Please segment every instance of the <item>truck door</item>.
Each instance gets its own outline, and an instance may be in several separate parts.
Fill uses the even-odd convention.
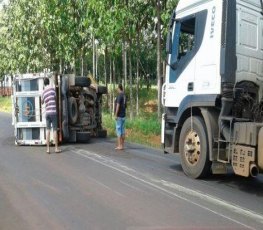
[[[204,32],[207,14],[207,10],[205,10],[189,16],[176,20],[176,24],[174,29],[172,45],[172,51],[169,57],[169,61],[167,69],[167,73],[165,89],[165,95],[164,102],[166,107],[179,107],[182,101],[186,96],[191,95],[195,93],[195,84],[194,84],[196,72],[196,55],[201,45],[202,39]]]
[[[168,67],[166,83],[165,102],[165,106],[170,107],[178,107],[185,96],[193,93],[194,89],[193,86],[195,71],[194,47],[195,39],[195,16],[189,16],[191,17],[183,18],[176,22],[172,44],[172,53],[171,53]]]

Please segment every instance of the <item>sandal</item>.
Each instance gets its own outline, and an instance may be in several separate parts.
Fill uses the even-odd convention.
[[[62,152],[61,149],[59,149],[54,152],[56,153],[61,153]]]

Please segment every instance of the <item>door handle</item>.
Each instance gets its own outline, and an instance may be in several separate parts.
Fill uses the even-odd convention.
[[[193,82],[189,82],[188,85],[188,91],[193,91],[194,89],[194,83]]]

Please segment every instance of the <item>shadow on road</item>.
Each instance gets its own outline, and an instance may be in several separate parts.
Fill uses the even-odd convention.
[[[224,175],[211,175],[206,178],[202,178],[203,181],[214,183],[221,184],[225,186],[240,190],[241,191],[261,197],[263,197],[263,176],[261,175],[258,176],[254,178],[252,177],[248,177],[248,178],[236,175],[231,171],[229,171],[228,174]],[[176,171],[174,172],[182,173],[183,171],[182,167],[181,166],[179,162],[178,164],[174,164],[170,166],[170,169]]]
[[[170,169],[171,169],[178,172],[183,172],[183,171],[182,167],[180,163],[172,165],[171,164]]]
[[[207,177],[206,181],[211,181],[215,182],[219,184],[223,184],[230,187],[236,188],[244,192],[256,195],[260,197],[263,197],[263,179],[262,175],[259,176],[255,178],[251,177],[248,178],[244,177],[238,176],[232,173],[230,173],[226,175],[211,175],[208,179]]]

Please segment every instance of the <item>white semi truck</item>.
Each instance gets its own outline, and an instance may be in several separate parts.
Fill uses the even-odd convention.
[[[180,0],[171,17],[166,48],[168,54],[165,80],[162,91],[162,101],[164,108],[164,113],[162,119],[162,142],[165,153],[180,153],[182,167],[185,174],[193,178],[204,177],[211,173],[225,173],[232,168],[235,174],[247,177],[254,176],[263,172],[263,15],[263,5],[261,0]]]

